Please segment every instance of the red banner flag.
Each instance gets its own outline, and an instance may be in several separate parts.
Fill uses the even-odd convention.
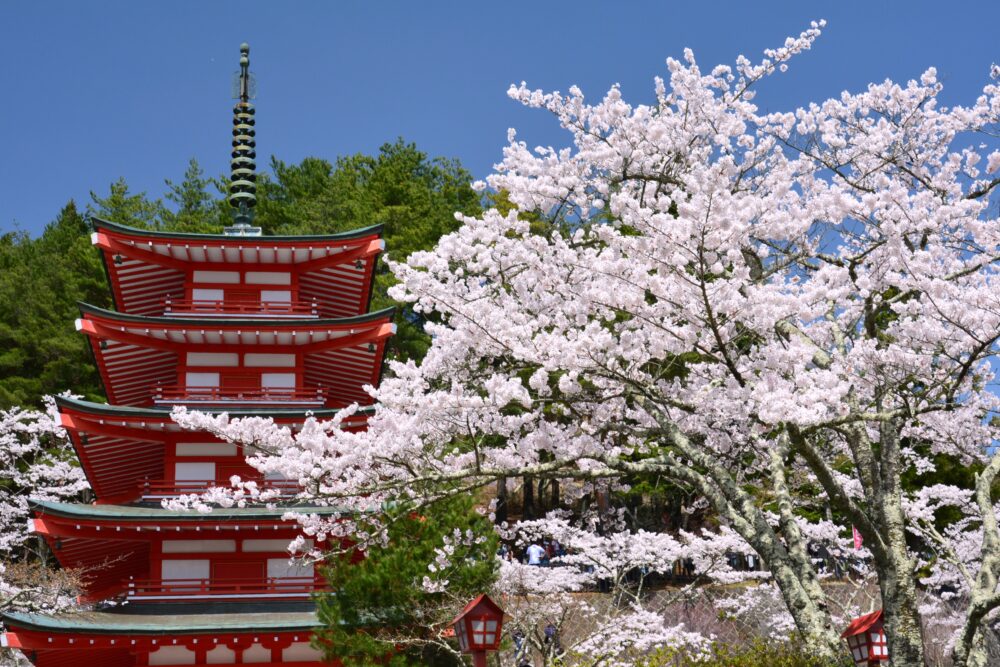
[[[862,548],[863,541],[862,536],[858,530],[852,524],[852,530],[854,543],[854,547],[856,551]]]

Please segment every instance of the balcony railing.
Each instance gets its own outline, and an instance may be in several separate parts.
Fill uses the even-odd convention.
[[[326,582],[311,576],[305,577],[283,577],[260,579],[131,579],[126,582],[125,596],[129,600],[141,601],[186,600],[196,598],[229,599],[248,598],[306,598],[316,591],[329,590]]]
[[[144,480],[137,485],[142,499],[155,500],[155,499],[172,498],[187,494],[201,494],[213,487],[230,488],[230,480]],[[255,480],[259,489],[269,491],[277,491],[281,497],[293,496],[303,489],[295,480],[283,480]]]
[[[164,316],[186,316],[190,315],[228,317],[268,317],[313,318],[318,317],[318,304],[314,301],[310,303],[299,301],[290,302],[243,300],[199,300],[167,298],[163,302]]]
[[[216,404],[268,404],[277,403],[288,405],[321,406],[325,404],[326,396],[323,388],[275,388],[271,387],[255,388],[228,388],[168,385],[158,385],[152,388],[152,397],[155,404],[195,403]]]

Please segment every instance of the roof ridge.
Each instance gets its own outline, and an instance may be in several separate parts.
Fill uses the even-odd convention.
[[[98,413],[133,414],[139,416],[169,416],[173,409],[172,407],[139,406],[123,406],[106,403],[99,403],[82,399],[59,395],[55,397],[56,405],[60,407],[72,407],[87,411]],[[272,407],[242,408],[238,407],[222,408],[206,406],[198,408],[198,412],[217,414],[226,413],[232,415],[250,414],[255,415],[260,414],[268,416],[292,416],[324,413],[335,414],[343,408]],[[374,411],[375,406],[361,406],[357,409],[356,414],[366,414]]]
[[[392,306],[378,310],[352,316],[337,318],[298,319],[236,318],[214,317],[170,317],[141,315],[102,308],[79,300],[77,306],[83,314],[92,314],[108,317],[115,320],[144,323],[169,324],[186,324],[210,327],[221,324],[247,326],[257,325],[308,328],[309,327],[373,322],[387,316],[389,320],[394,317],[396,308]]]
[[[92,215],[87,219],[93,229],[103,228],[115,232],[143,236],[167,239],[217,240],[231,244],[245,242],[253,242],[258,245],[265,241],[293,242],[298,241],[305,242],[327,240],[344,240],[374,235],[381,236],[384,229],[384,224],[380,223],[347,231],[328,234],[255,236],[240,237],[218,233],[214,234],[145,229],[124,225]]]

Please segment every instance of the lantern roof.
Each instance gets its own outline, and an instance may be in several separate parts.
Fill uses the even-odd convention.
[[[453,620],[449,625],[454,625],[471,613],[478,610],[481,612],[487,610],[500,617],[504,617],[504,612],[487,594],[481,594],[466,605],[458,615]],[[486,608],[481,610],[481,606]]]
[[[841,635],[841,639],[864,633],[873,627],[882,623],[883,611],[880,609],[853,619]]]

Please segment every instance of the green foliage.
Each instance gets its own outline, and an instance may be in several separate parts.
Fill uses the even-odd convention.
[[[167,206],[162,200],[150,200],[145,193],[131,193],[123,177],[111,184],[108,194],[103,197],[91,191],[91,202],[86,213],[117,223],[138,228],[195,233],[219,233],[222,227],[231,223],[231,214],[225,198],[225,184],[223,179],[207,179],[198,162],[192,157],[180,184],[165,179],[168,191],[164,198],[173,206]]]
[[[229,208],[225,198],[225,185],[223,181],[207,179],[196,160],[192,158],[180,184],[176,184],[169,180],[165,181],[170,191],[166,195],[166,199],[174,204],[176,211],[166,210],[161,214],[161,227],[174,231],[194,233],[218,233],[223,226],[231,223]],[[209,189],[215,189],[219,196],[213,196]]]
[[[479,197],[470,187],[471,175],[455,160],[429,157],[415,146],[400,140],[382,145],[377,156],[358,154],[338,159],[335,165],[316,158],[307,158],[296,166],[272,159],[273,179],[259,179],[256,222],[269,234],[322,234],[381,224],[388,254],[394,261],[403,261],[414,251],[432,248],[440,237],[459,226],[453,215],[457,210],[472,216],[481,212]],[[401,307],[396,319],[398,331],[390,342],[388,354],[398,359],[422,358],[430,342],[422,330],[422,320],[412,310],[390,300],[386,293],[394,281],[385,263],[380,261],[372,296],[372,310],[394,305]]]
[[[84,337],[74,330],[72,323],[79,315],[76,302],[81,299],[103,307],[110,306],[109,289],[97,254],[90,244],[88,226],[71,201],[36,240],[19,231],[0,236],[0,407],[7,408],[16,405],[37,406],[43,394],[61,393],[69,389],[88,398],[98,398],[100,394],[99,378]]]
[[[848,667],[854,664],[847,656],[840,662],[831,662],[814,657],[808,654],[802,644],[794,641],[780,643],[757,640],[747,644],[738,645],[717,643],[712,646],[709,657],[690,655],[684,652],[669,650],[661,650],[643,663],[641,667]]]
[[[119,178],[116,182],[111,184],[108,195],[103,197],[92,191],[91,194],[92,204],[88,205],[87,213],[111,221],[121,224],[141,228],[151,229],[164,228],[162,221],[167,213],[167,209],[160,200],[149,201],[145,193],[131,193],[124,178]]]
[[[42,395],[70,390],[87,398],[101,401],[99,378],[84,337],[73,330],[72,323],[79,315],[77,301],[111,308],[110,289],[97,251],[92,246],[84,216],[71,201],[37,239],[17,231],[0,235],[0,408],[37,405]],[[274,178],[259,177],[258,224],[271,234],[325,234],[383,223],[387,248],[400,261],[415,250],[432,248],[441,235],[456,228],[453,212],[479,213],[479,199],[469,186],[472,177],[454,160],[434,159],[401,140],[383,146],[377,156],[356,155],[339,159],[335,164],[309,157],[296,166],[273,160]],[[130,191],[124,178],[112,183],[105,194],[92,193],[86,213],[135,228],[218,234],[231,220],[231,212],[224,198],[224,180],[207,178],[196,161],[191,159],[180,184],[167,180],[166,202]],[[404,358],[421,358],[429,342],[421,330],[422,321],[406,309],[395,319],[400,329],[391,344],[390,354]],[[373,309],[394,305],[385,294],[392,279],[382,261],[373,294]]]
[[[497,538],[488,520],[473,510],[472,498],[466,496],[438,502],[415,513],[404,510],[391,511],[387,546],[370,548],[363,559],[358,561],[353,552],[346,552],[326,567],[324,573],[334,593],[320,596],[317,610],[323,627],[318,633],[318,644],[327,651],[328,656],[358,666],[428,667],[434,665],[459,665],[452,652],[441,649],[435,639],[461,606],[490,587],[495,578]],[[435,550],[444,547],[445,536],[453,536],[456,530],[476,536],[478,542],[471,545],[455,544],[450,565],[442,577],[448,581],[445,593],[426,593],[420,584],[438,555]],[[407,640],[404,650],[394,651],[401,637]]]
[[[518,219],[528,221],[530,234],[544,236],[565,230],[549,218],[537,212],[530,211],[518,213]],[[487,207],[496,209],[499,214],[506,217],[515,208],[515,204],[510,200],[508,190],[485,192],[484,196]]]

